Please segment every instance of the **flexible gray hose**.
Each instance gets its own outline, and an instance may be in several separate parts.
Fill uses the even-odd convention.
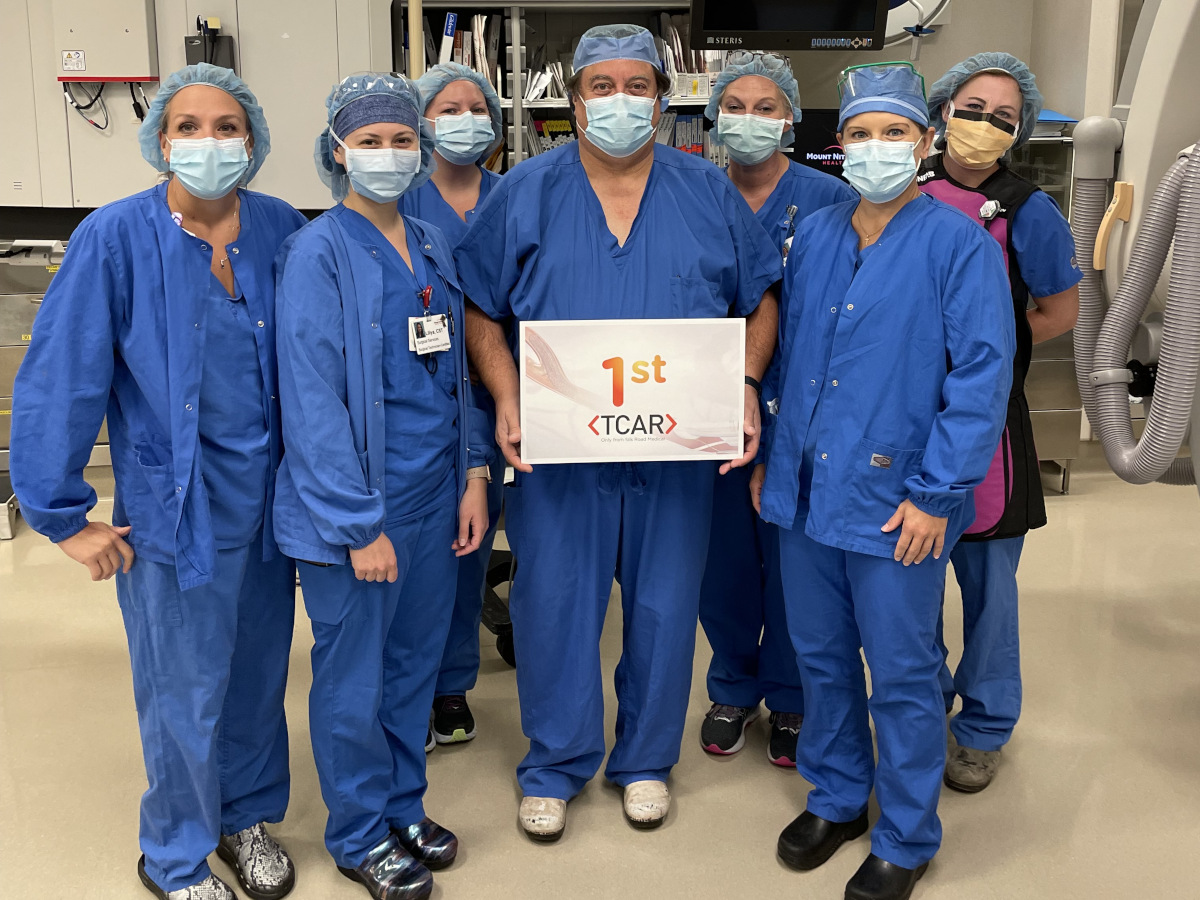
[[[1126,273],[1106,317],[1100,275],[1092,267],[1092,253],[1106,198],[1106,183],[1101,180],[1081,180],[1076,188],[1075,209],[1083,281],[1080,286],[1081,308],[1076,333],[1077,379],[1089,419],[1098,431],[1109,465],[1124,481],[1146,483],[1160,479],[1175,484],[1194,484],[1195,472],[1190,460],[1175,460],[1188,428],[1197,373],[1200,368],[1200,153],[1193,153],[1190,160],[1177,160],[1160,183],[1142,221]],[[1125,367],[1130,344],[1161,273],[1174,234],[1175,246],[1156,387],[1143,438],[1135,442],[1128,407],[1128,391],[1125,383],[1093,384],[1091,374]]]

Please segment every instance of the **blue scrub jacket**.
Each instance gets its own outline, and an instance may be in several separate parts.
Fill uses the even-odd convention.
[[[73,233],[60,271],[54,276],[34,326],[30,346],[15,382],[10,469],[25,521],[56,543],[82,531],[97,497],[82,475],[106,414],[116,487],[113,524],[133,526],[128,540],[138,555],[155,562],[175,565],[181,591],[212,582],[216,554],[207,494],[201,474],[198,431],[199,399],[206,342],[206,313],[212,293],[211,245],[189,234],[172,220],[164,184],[100,208],[88,216]],[[279,463],[281,443],[274,337],[274,260],[281,243],[307,220],[293,208],[277,198],[242,190],[240,236],[228,246],[238,291],[244,296],[254,328],[269,428],[272,471]],[[264,525],[264,559],[275,555],[271,524],[273,480],[269,480]]]
[[[790,530],[798,516],[801,469],[805,444],[815,445],[805,532],[817,542],[855,552],[891,557],[899,534],[879,531],[905,498],[930,515],[949,518],[945,543],[949,549],[974,518],[972,490],[986,474],[1005,421],[1015,343],[1011,297],[1002,252],[993,238],[957,210],[923,193],[900,209],[876,243],[860,252],[851,217],[858,202],[841,203],[815,212],[799,226],[784,273],[786,319],[781,319],[781,400],[762,498],[762,517]]]
[[[279,375],[286,451],[279,469],[275,500],[275,537],[281,551],[298,560],[339,565],[348,563],[350,549],[365,548],[379,536],[386,520],[384,479],[386,464],[383,370],[383,331],[379,326],[384,298],[382,246],[356,241],[340,219],[351,212],[339,204],[303,228],[279,251],[278,318]],[[489,464],[494,453],[485,415],[472,404],[466,354],[463,303],[448,244],[436,226],[405,216],[405,224],[419,240],[433,288],[430,310],[437,315],[449,306],[453,317],[459,427],[457,470],[460,497],[465,487],[466,468]]]

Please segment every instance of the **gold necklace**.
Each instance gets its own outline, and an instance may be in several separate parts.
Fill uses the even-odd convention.
[[[240,233],[240,195],[236,201],[234,222],[230,225],[230,229],[234,234],[233,240],[236,240]],[[220,268],[224,270],[229,258],[227,253],[219,262]]]
[[[869,232],[862,236],[861,239],[865,246],[870,244],[876,236],[880,234],[886,227],[888,223],[886,222],[879,229],[873,232]],[[858,221],[858,227],[865,230],[865,226],[862,225],[862,220],[857,213],[852,218],[852,225],[857,216]]]

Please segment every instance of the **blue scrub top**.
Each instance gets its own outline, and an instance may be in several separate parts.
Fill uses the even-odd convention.
[[[897,535],[879,531],[905,498],[928,514],[948,518],[947,543],[951,546],[975,517],[970,493],[987,472],[1005,420],[1015,344],[1011,299],[1002,253],[992,237],[952,207],[923,194],[901,208],[875,243],[860,252],[851,220],[856,202],[837,204],[812,214],[797,230],[784,279],[787,315],[782,324],[782,392],[762,500],[762,518],[789,529],[801,520],[809,537],[829,546],[884,557],[893,555]],[[807,506],[802,501],[801,476],[811,481]]]
[[[343,220],[351,237],[380,247],[383,265],[383,301],[380,327],[383,333],[383,383],[386,438],[385,486],[385,529],[422,516],[439,505],[454,504],[456,489],[457,424],[458,410],[453,350],[431,354],[437,360],[436,373],[430,374],[424,358],[409,349],[409,318],[425,313],[419,294],[429,282],[415,229],[406,229],[406,240],[413,267],[411,271],[399,253],[368,219],[349,209]],[[431,297],[430,312],[445,314],[445,298]],[[461,339],[458,329],[451,341]]]
[[[793,235],[800,222],[818,210],[834,204],[858,199],[858,194],[846,183],[831,175],[790,160],[788,166],[771,194],[756,215],[781,250],[789,236]],[[770,440],[768,433],[775,423],[773,409],[777,409],[779,396],[781,356],[778,347],[762,380],[762,419],[764,430],[758,461],[763,462]],[[780,320],[781,324],[786,314],[781,296]],[[794,215],[789,216],[787,211],[790,206],[797,207]]]
[[[480,166],[481,176],[479,197],[474,208],[468,211],[465,222],[444,199],[432,179],[416,190],[405,193],[399,201],[402,213],[430,223],[440,229],[451,249],[461,241],[495,184],[501,180],[500,175]],[[481,383],[471,383],[475,405],[488,417],[491,432],[494,432],[495,411],[493,399]]]
[[[205,351],[198,417],[201,469],[208,496],[216,549],[231,549],[252,542],[262,524],[266,505],[266,487],[271,471],[267,410],[263,406],[263,380],[254,335],[255,328],[243,296],[231,297],[216,277],[212,275]]]
[[[1076,258],[1076,247],[1069,225],[1054,200],[1044,192],[1038,189],[1018,209],[1012,221],[1011,241],[1019,264],[1021,276],[1033,298],[1043,298],[1065,291],[1082,281],[1082,273]]]
[[[279,468],[275,505],[275,536],[281,550],[298,559],[344,565],[349,550],[365,547],[378,537],[390,515],[388,392],[385,385],[384,310],[391,305],[406,327],[410,310],[422,309],[415,297],[395,305],[384,269],[390,247],[377,230],[362,234],[362,217],[340,204],[310,223],[280,250],[279,307],[279,374],[286,452]],[[495,457],[484,413],[470,406],[461,296],[449,248],[437,227],[405,217],[410,251],[433,288],[431,310],[440,313],[450,307],[456,326],[451,352],[438,361],[456,380],[457,423],[453,465],[459,496],[464,491],[466,468],[488,464]]]
[[[858,195],[847,183],[829,174],[798,163],[789,159],[787,168],[769,197],[755,215],[782,250],[784,243],[800,222],[817,210],[836,203],[859,199]],[[797,208],[794,216],[788,217],[787,208],[793,205]]]
[[[216,555],[209,498],[200,469],[199,408],[212,304],[211,246],[173,222],[164,183],[91,212],[72,234],[62,267],[51,282],[33,328],[32,340],[15,382],[10,463],[14,485],[25,520],[56,543],[83,529],[97,496],[82,476],[97,434],[106,415],[115,482],[113,523],[133,526],[128,541],[142,558],[176,566],[181,590],[211,582]],[[306,223],[303,215],[279,199],[241,190],[241,231],[228,257],[251,319],[262,382],[241,387],[243,394],[259,390],[261,406],[268,411],[272,469],[281,452],[275,361],[275,255],[288,236]],[[264,556],[275,554],[269,518],[274,479],[267,479]]]
[[[454,254],[463,293],[493,319],[541,320],[724,317],[731,313],[748,316],[781,273],[779,250],[724,173],[701,158],[658,144],[638,213],[623,247],[608,229],[602,206],[585,173],[576,142],[520,163],[495,185]]]
[[[479,195],[475,207],[467,212],[465,221],[461,219],[452,207],[445,201],[436,185],[431,179],[414,191],[409,191],[402,196],[399,202],[402,214],[426,221],[439,228],[452,248],[460,242],[495,184],[500,180],[500,175],[480,166],[481,176]]]

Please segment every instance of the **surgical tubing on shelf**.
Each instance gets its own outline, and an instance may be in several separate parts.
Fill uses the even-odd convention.
[[[1187,431],[1200,357],[1200,153],[1193,153],[1190,161],[1177,160],[1160,183],[1143,220],[1120,288],[1105,316],[1101,275],[1092,268],[1092,253],[1107,201],[1107,181],[1083,178],[1077,184],[1075,204],[1079,258],[1085,275],[1081,287],[1081,307],[1077,330],[1077,379],[1088,416],[1099,432],[1108,463],[1119,476],[1132,483],[1147,483],[1157,480],[1172,484],[1195,484],[1195,472],[1191,459],[1175,459]],[[1174,234],[1175,246],[1157,383],[1143,438],[1135,443],[1128,408],[1128,387],[1123,383],[1092,385],[1091,372],[1125,367],[1130,344],[1162,270]]]

